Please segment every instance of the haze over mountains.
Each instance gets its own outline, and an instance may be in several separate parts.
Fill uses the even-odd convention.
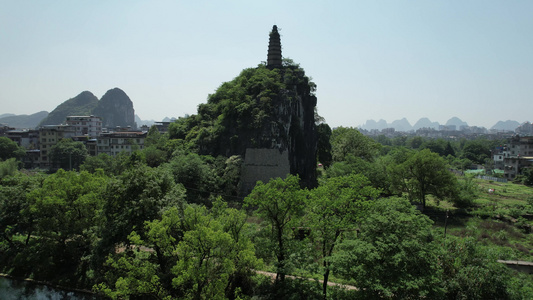
[[[439,130],[441,125],[448,126],[448,127],[453,126],[457,129],[461,128],[461,126],[476,126],[474,125],[470,125],[457,117],[451,117],[445,124],[441,124],[438,122],[433,122],[427,118],[421,118],[413,125],[405,118],[389,123],[381,118],[379,121],[371,120],[367,120],[365,124],[358,126],[360,128],[366,130],[382,130],[388,128],[393,128],[397,131],[402,131],[406,132],[414,130],[415,131],[422,128],[429,128]],[[489,129],[510,131],[514,131],[522,123],[512,120],[508,120],[506,121],[499,121]]]
[[[43,111],[28,115],[17,115],[6,113],[0,115],[0,124],[4,124],[19,129],[32,129],[42,125],[57,125],[65,122],[67,116],[72,115],[94,115],[103,117],[104,127],[111,128],[118,126],[124,127],[128,126],[132,127],[146,125],[151,126],[153,123],[161,121],[172,121],[176,119],[167,117],[162,120],[143,120],[135,113],[132,102],[125,92],[118,88],[110,89],[99,101],[95,95],[88,91],[83,91],[78,95],[61,103],[50,113]],[[379,121],[371,120],[367,120],[365,124],[358,126],[353,126],[366,130],[382,130],[386,128],[393,128],[397,131],[402,131],[406,132],[423,128],[430,128],[438,130],[441,125],[450,126],[455,126],[456,130],[464,126],[474,126],[456,117],[452,117],[444,125],[424,117],[415,122],[413,126],[406,118],[399,119],[389,123],[381,118]],[[505,121],[499,121],[489,129],[509,131],[513,131],[524,122],[519,122],[515,120],[509,120]]]

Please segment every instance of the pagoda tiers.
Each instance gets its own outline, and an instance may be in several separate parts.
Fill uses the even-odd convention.
[[[282,66],[282,55],[280,37],[278,30],[276,25],[274,25],[269,37],[269,45],[267,59],[267,67],[272,68],[281,68]]]

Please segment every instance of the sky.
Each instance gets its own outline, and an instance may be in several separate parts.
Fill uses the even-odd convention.
[[[247,0],[191,1],[29,1],[0,0],[0,113],[27,114],[53,110],[56,106],[88,89],[100,99],[107,90],[117,87],[125,91],[133,102],[135,111],[143,120],[161,120],[166,117],[177,117],[197,113],[197,107],[224,82],[233,80],[245,68],[255,67],[266,59],[269,33],[275,23],[280,30],[283,56],[297,62],[317,85],[318,112],[331,127],[363,125],[369,119],[391,122],[405,117],[412,125],[422,117],[442,124],[456,116],[470,125],[491,127],[499,120],[533,121],[533,1],[453,1],[352,1],[251,1]]]

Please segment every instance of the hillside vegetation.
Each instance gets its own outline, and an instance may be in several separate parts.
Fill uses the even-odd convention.
[[[197,115],[181,118],[171,125],[169,133],[161,134],[154,125],[148,133],[144,149],[129,154],[88,156],[83,143],[64,139],[52,153],[72,165],[75,170],[46,173],[35,170],[18,170],[20,150],[14,142],[4,140],[0,165],[0,271],[16,277],[28,277],[65,286],[89,289],[100,296],[116,299],[527,299],[533,298],[533,275],[515,272],[497,260],[531,260],[532,191],[530,174],[526,171],[513,183],[502,184],[459,175],[471,164],[487,163],[489,149],[502,142],[482,139],[450,141],[425,139],[420,137],[389,139],[383,136],[371,140],[353,128],[340,127],[332,129],[313,112],[317,151],[313,153],[312,175],[317,177],[316,187],[302,187],[302,178],[296,174],[257,183],[251,193],[244,195],[239,192],[243,158],[239,151],[239,143],[261,144],[267,140],[251,140],[256,130],[268,132],[283,141],[284,135],[271,123],[290,125],[275,117],[277,98],[300,101],[290,95],[313,98],[313,86],[296,67],[288,66],[285,73],[261,67],[245,71],[234,80],[221,86],[199,110]],[[290,94],[289,80],[305,80],[306,91]],[[351,285],[351,289],[328,285],[331,281]],[[258,270],[275,272],[275,279],[259,274]],[[231,138],[236,135],[238,143],[232,146]]]

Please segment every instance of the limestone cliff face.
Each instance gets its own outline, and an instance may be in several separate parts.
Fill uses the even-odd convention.
[[[188,145],[194,145],[201,154],[230,156],[239,155],[245,158],[242,180],[252,188],[257,180],[266,180],[272,177],[285,177],[288,169],[292,175],[299,175],[302,186],[311,188],[316,186],[316,161],[318,137],[315,121],[315,111],[317,100],[314,94],[315,86],[305,74],[304,70],[290,60],[282,58],[280,35],[275,24],[269,36],[267,63],[254,68],[245,69],[234,80],[222,84],[213,95],[209,95],[207,103],[199,105],[198,114],[178,121],[178,125],[173,128],[172,138],[184,139]],[[249,191],[246,187],[243,192]]]
[[[132,102],[125,92],[118,88],[113,88],[115,89],[108,90],[98,103],[97,107],[93,110],[93,115],[102,117],[103,121],[103,127],[110,128],[114,128],[118,126],[123,127],[131,126],[131,127],[135,128],[135,113]]]
[[[296,65],[288,63],[283,67],[271,69],[261,65],[255,69],[244,70],[239,76],[232,81],[224,84],[208,99],[208,103],[199,106],[198,116],[193,118],[200,128],[194,138],[201,154],[222,155],[228,157],[232,155],[240,155],[244,157],[248,149],[275,149],[280,153],[287,153],[290,173],[299,175],[303,186],[312,187],[316,186],[316,158],[318,138],[315,123],[315,109],[317,100],[314,94],[314,86],[305,75],[303,69]],[[262,161],[257,163],[267,166],[268,162]]]

